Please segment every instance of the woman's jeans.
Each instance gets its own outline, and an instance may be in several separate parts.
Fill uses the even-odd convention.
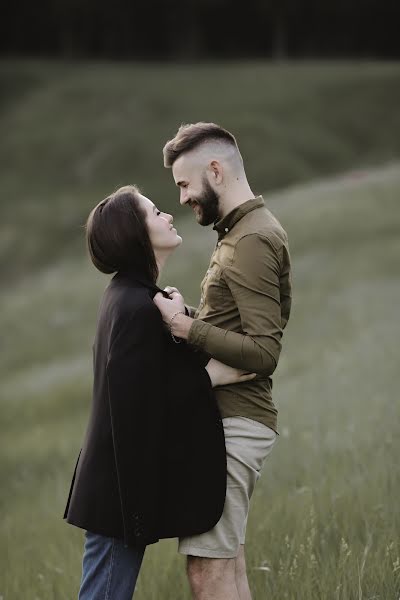
[[[144,555],[145,547],[139,548],[127,547],[122,540],[107,537],[87,531],[84,551],[82,579],[79,594],[79,600],[131,600],[135,589],[136,582]]]

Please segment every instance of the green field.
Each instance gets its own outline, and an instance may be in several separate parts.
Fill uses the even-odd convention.
[[[196,90],[184,87],[190,67],[68,65],[33,63],[2,63],[0,71],[9,91],[0,101],[1,160],[0,243],[2,249],[0,315],[2,337],[0,454],[1,492],[0,599],[5,600],[70,600],[76,596],[79,583],[83,533],[61,521],[69,484],[88,415],[91,384],[91,352],[98,302],[108,278],[94,272],[85,255],[80,227],[90,206],[118,184],[136,180],[151,197],[165,192],[162,201],[167,208],[178,200],[168,173],[161,169],[160,146],[180,121],[202,118],[218,121],[236,131],[248,158],[250,177],[289,233],[293,261],[294,301],[281,359],[274,381],[274,397],[279,410],[280,437],[257,488],[248,527],[247,560],[254,600],[398,600],[400,593],[399,353],[400,319],[400,168],[399,65],[308,65],[276,67],[256,65],[197,67]],[[183,558],[176,553],[176,541],[165,541],[148,549],[138,583],[136,600],[189,600]],[[179,285],[189,301],[195,304],[199,282],[213,246],[214,233],[196,225],[190,216],[177,221],[185,242],[172,258],[161,282]],[[321,177],[342,170],[348,174],[327,179]],[[111,132],[114,155],[107,146],[107,132]],[[273,148],[260,156],[259,148],[267,148],[269,139]],[[142,88],[136,91],[135,79],[141,76]],[[200,91],[209,89],[214,93],[197,98]],[[252,88],[253,79],[258,81],[257,95]],[[143,156],[136,145],[143,141]]]
[[[171,173],[163,169],[161,150],[166,140],[173,136],[180,123],[211,120],[231,129],[237,136],[255,194],[357,167],[376,166],[400,155],[400,63],[289,63],[278,66],[263,62],[175,66],[147,64],[32,62],[0,61],[0,220],[2,273],[13,279],[31,269],[73,252],[80,254],[81,227],[92,205],[123,183],[136,183],[161,206],[176,212],[177,194],[171,182]]]

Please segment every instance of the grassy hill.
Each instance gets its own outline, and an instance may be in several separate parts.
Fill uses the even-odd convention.
[[[249,525],[247,551],[250,578],[255,600],[387,599],[399,596],[400,553],[398,499],[399,495],[398,358],[400,287],[400,164],[394,163],[385,168],[353,172],[343,177],[288,188],[265,198],[287,230],[290,238],[294,275],[294,306],[274,384],[275,400],[279,410],[281,436],[257,488]],[[82,252],[59,257],[62,240],[57,240],[57,251],[44,260],[42,267],[6,288],[0,299],[0,328],[7,343],[0,369],[2,383],[0,468],[3,475],[1,502],[0,596],[7,600],[31,598],[66,600],[76,596],[80,573],[82,533],[64,524],[61,519],[72,471],[86,422],[91,390],[91,346],[99,297],[108,279],[93,270]],[[138,585],[137,600],[188,599],[183,558],[176,554],[176,541],[166,541],[148,549]],[[212,233],[196,225],[191,218],[179,224],[185,243],[172,259],[162,279],[180,286],[190,301],[196,301],[198,283],[208,261],[214,239]],[[43,248],[54,242],[45,238]]]
[[[400,154],[400,65],[395,63],[292,63],[277,65],[261,62],[222,64],[177,65],[2,61],[0,65],[0,230],[1,276],[13,281],[40,266],[52,264],[55,258],[80,255],[81,250],[82,225],[92,205],[122,183],[135,182],[160,205],[178,214],[177,197],[169,172],[162,168],[161,148],[182,122],[213,120],[232,130],[237,135],[251,181],[257,193],[348,169],[384,163]]]

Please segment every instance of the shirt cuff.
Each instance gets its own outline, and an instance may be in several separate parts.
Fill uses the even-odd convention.
[[[210,329],[211,325],[200,320],[194,320],[190,328],[187,340],[188,343],[192,345],[202,349],[205,347],[206,341],[207,336]]]

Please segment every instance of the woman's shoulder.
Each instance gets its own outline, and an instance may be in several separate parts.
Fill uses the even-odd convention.
[[[162,321],[161,315],[153,301],[149,289],[143,286],[136,286],[124,285],[120,283],[116,284],[111,282],[105,291],[104,298],[107,311],[113,318],[126,325],[130,322],[139,320],[151,320]]]

